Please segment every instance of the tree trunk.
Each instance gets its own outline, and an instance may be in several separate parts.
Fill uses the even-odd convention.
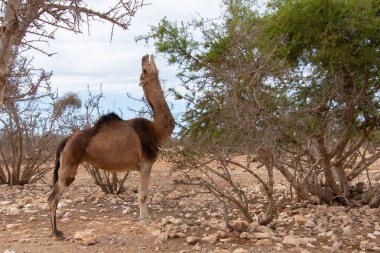
[[[12,53],[12,49],[15,43],[19,24],[18,19],[17,20],[19,10],[20,0],[7,0],[5,7],[5,11],[2,23],[0,29],[0,110],[2,107],[4,102],[5,90],[7,83],[8,76]]]

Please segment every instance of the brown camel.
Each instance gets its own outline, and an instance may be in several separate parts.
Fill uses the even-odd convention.
[[[140,172],[139,198],[140,212],[140,222],[143,224],[150,224],[150,218],[146,204],[148,191],[150,173],[153,164],[157,159],[159,148],[165,144],[169,139],[174,129],[174,119],[165,100],[158,76],[158,71],[155,64],[153,56],[145,55],[142,59],[142,72],[140,78],[140,84],[143,88],[144,94],[153,111],[153,122],[143,118],[136,118],[129,120],[123,120],[113,113],[104,115],[97,121],[93,127],[83,130],[75,132],[69,136],[59,145],[56,155],[56,161],[54,173],[54,188],[48,200],[50,211],[50,217],[53,236],[59,239],[63,239],[63,233],[57,230],[56,221],[56,211],[58,203],[65,189],[74,181],[78,166],[82,162],[87,162],[98,168],[109,171],[114,171],[118,172],[136,170]]]

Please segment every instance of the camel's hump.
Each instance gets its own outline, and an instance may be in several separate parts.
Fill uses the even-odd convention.
[[[112,112],[101,116],[98,120],[94,125],[95,128],[100,128],[102,126],[107,124],[111,122],[118,121],[122,121],[122,120],[116,113]]]

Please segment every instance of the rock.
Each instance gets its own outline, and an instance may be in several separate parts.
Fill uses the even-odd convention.
[[[187,236],[186,239],[186,243],[189,245],[195,245],[199,240],[199,238],[192,236]]]
[[[12,249],[7,249],[2,253],[16,253],[16,250]]]
[[[88,221],[90,219],[88,217],[84,216],[80,216],[79,218],[84,221]]]
[[[159,229],[154,231],[151,233],[153,236],[159,236],[159,235],[161,232],[161,230]]]
[[[170,232],[169,234],[169,230],[166,231],[162,232],[158,235],[157,241],[156,239],[155,243],[164,243],[168,240]]]
[[[260,227],[261,227],[258,222],[253,222],[249,224],[249,232],[251,233],[256,232],[256,230]]]
[[[372,234],[376,236],[380,236],[380,231],[374,231]]]
[[[343,227],[343,236],[346,237],[351,237],[353,233],[352,227],[350,226],[345,226],[347,227]]]
[[[189,219],[193,217],[194,216],[190,213],[186,213],[184,217],[187,219]]]
[[[332,253],[338,251],[338,250],[343,244],[343,243],[339,241],[335,241],[330,249],[330,253],[331,251]]]
[[[314,228],[316,225],[313,220],[308,220],[304,225],[305,227],[310,228]]]
[[[367,236],[369,239],[376,239],[376,236],[374,234],[370,233],[368,233]]]
[[[220,238],[220,237],[219,233],[213,233],[215,234],[211,234],[206,236],[201,239],[203,241],[211,244],[215,244]]]
[[[16,207],[14,206],[12,206],[8,208],[7,215],[13,216],[20,215],[21,213],[20,209],[19,209]]]
[[[254,238],[253,235],[247,232],[243,232],[240,234],[240,238],[243,239],[249,239],[247,240],[252,239]]]
[[[290,236],[285,236],[282,242],[283,244],[292,245],[298,247],[300,245],[306,245],[306,244],[311,242],[315,242],[317,240],[314,238],[302,238],[294,236],[288,235]]]
[[[231,243],[233,240],[233,238],[223,238],[219,240],[221,241],[219,242],[226,243]]]
[[[306,223],[309,219],[306,217],[302,215],[296,215],[294,218],[295,223],[300,224],[298,225],[302,225]]]
[[[242,220],[233,220],[231,221],[230,222],[230,226],[232,226],[234,230],[239,231],[247,231],[249,227],[249,225],[246,221]]]
[[[249,251],[242,248],[237,248],[239,249],[236,249],[232,252],[235,253],[248,253]]]
[[[271,229],[265,226],[259,226],[256,228],[256,232],[265,233],[271,233],[272,231]]]
[[[268,246],[272,245],[272,240],[268,239],[260,239],[262,240],[258,240],[255,244],[255,245],[260,246]]]
[[[6,227],[6,229],[15,229],[20,227],[22,225],[20,224],[7,224]]]
[[[271,239],[272,237],[271,233],[264,233],[256,232],[258,233],[253,233],[253,238],[261,240],[259,239]]]
[[[92,245],[97,243],[96,237],[93,233],[92,230],[86,230],[84,231],[76,232],[74,236],[74,238],[75,242],[80,243],[86,245]]]
[[[364,240],[360,242],[360,248],[363,250],[367,250],[372,251],[377,245],[374,243],[370,243],[369,241],[365,240]]]

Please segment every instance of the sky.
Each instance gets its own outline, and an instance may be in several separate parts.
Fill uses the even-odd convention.
[[[38,52],[32,52],[35,67],[41,67],[48,71],[53,71],[52,83],[53,87],[57,87],[60,97],[67,92],[77,93],[84,101],[88,86],[93,93],[98,93],[101,84],[105,97],[101,103],[103,112],[115,111],[119,108],[127,114],[127,107],[136,107],[133,101],[127,98],[127,93],[140,99],[143,95],[142,88],[138,85],[141,68],[141,57],[147,53],[154,54],[154,46],[147,46],[143,41],[136,43],[134,39],[137,36],[147,34],[151,25],[156,25],[165,16],[171,21],[189,21],[199,15],[203,17],[214,18],[219,17],[221,13],[221,0],[182,0],[178,1],[168,0],[147,0],[150,4],[140,9],[132,20],[129,30],[116,29],[110,43],[111,25],[101,23],[91,23],[90,34],[86,32],[78,35],[64,31],[57,31],[55,40],[50,42],[48,46],[44,46],[45,51],[57,53],[50,57]],[[156,64],[160,72],[160,78],[165,82],[165,88],[175,87],[179,85],[179,81],[176,77],[176,68],[168,65],[160,55],[156,55]],[[169,102],[174,104],[173,112],[178,113],[185,110],[184,102],[176,101],[169,97]],[[90,0],[93,5],[101,5],[107,2],[103,0]]]

